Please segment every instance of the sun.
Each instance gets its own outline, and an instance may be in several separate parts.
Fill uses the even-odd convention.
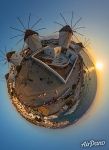
[[[99,62],[97,62],[96,65],[96,69],[101,71],[102,69],[103,71],[103,63]]]

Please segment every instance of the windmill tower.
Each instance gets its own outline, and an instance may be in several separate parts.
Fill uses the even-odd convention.
[[[72,11],[71,21],[71,25],[68,25],[67,21],[66,20],[62,14],[61,12],[60,15],[63,20],[65,24],[65,27],[64,25],[59,23],[55,21],[55,23],[56,23],[62,26],[62,27],[59,31],[59,46],[60,46],[64,49],[68,49],[70,45],[72,40],[72,36],[74,36],[76,38],[78,37],[74,34],[78,34],[84,36],[77,31],[77,30],[81,28],[85,28],[80,26],[80,27],[75,26],[80,22],[80,20],[83,18],[79,18],[74,25],[72,24],[73,20],[73,13]]]
[[[69,48],[69,44],[70,45],[73,33],[73,32],[70,26],[68,25],[65,26],[59,30],[59,46],[60,46],[65,49]]]
[[[32,30],[28,29],[29,30],[26,30],[24,38],[24,42],[27,44],[28,48],[30,48],[33,52],[41,49],[42,47],[41,41],[39,37],[39,34],[36,32]]]
[[[10,50],[9,53],[6,49],[6,46],[4,51],[0,50],[0,52],[2,55],[1,56],[3,65],[4,65],[8,64],[7,68],[8,67],[9,70],[10,68],[9,62],[10,63],[13,65],[11,67],[13,66],[14,70],[11,68],[11,72],[7,73],[4,75],[7,82],[8,80],[10,82],[15,80],[15,77],[17,73],[18,68],[17,70],[18,67],[19,69],[22,59],[24,58],[19,54],[21,53],[16,53],[16,51]],[[0,61],[1,63],[1,59]]]
[[[8,62],[14,64],[12,65],[19,66],[20,65],[23,58],[21,54],[14,51],[10,51],[12,52],[8,52],[7,51],[6,56]]]
[[[39,50],[42,48],[41,40],[38,32],[37,31],[45,29],[46,28],[42,28],[35,30],[32,29],[42,20],[41,18],[39,19],[30,27],[30,24],[31,14],[29,14],[28,25],[29,26],[25,27],[22,21],[19,17],[17,19],[23,28],[23,30],[22,30],[15,28],[11,27],[11,29],[12,29],[22,32],[22,35],[18,35],[11,38],[11,39],[19,36],[23,36],[24,37],[20,40],[19,41],[25,40],[24,41],[24,45],[26,42],[27,47],[30,49],[31,49],[32,52]]]

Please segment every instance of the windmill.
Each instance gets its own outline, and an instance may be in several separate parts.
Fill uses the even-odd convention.
[[[59,44],[62,48],[64,50],[68,49],[70,46],[70,48],[72,47],[74,51],[75,49],[75,51],[78,55],[80,51],[83,51],[89,58],[90,60],[90,58],[86,51],[86,47],[87,47],[89,43],[89,39],[88,41],[86,38],[84,43],[80,41],[78,37],[76,36],[78,35],[85,36],[77,31],[79,29],[81,29],[86,28],[81,26],[77,27],[77,26],[79,22],[80,22],[82,18],[81,17],[76,21],[74,25],[73,24],[73,13],[72,11],[71,21],[71,25],[68,24],[65,18],[62,14],[61,12],[60,15],[63,20],[65,24],[65,25],[62,24],[55,21],[55,23],[63,27],[59,30]],[[88,73],[87,74],[88,77],[86,78],[90,79],[89,74],[90,76],[90,72],[89,69],[85,63],[83,61],[83,64],[86,69]],[[72,37],[74,36],[77,42],[70,42],[72,41]],[[72,43],[74,44],[71,44]]]
[[[0,65],[5,66],[9,68],[10,67],[9,58],[8,56],[7,58],[8,53],[9,53],[6,48],[6,46],[4,50],[1,50],[0,48]],[[10,51],[10,53],[14,53],[16,51],[13,51],[12,49],[8,51]],[[1,67],[4,69],[6,67]]]
[[[27,27],[25,27],[22,21],[19,17],[17,19],[18,21],[21,25],[23,29],[19,29],[12,27],[10,27],[10,28],[19,32],[23,34],[14,35],[16,36],[9,38],[11,39],[21,36],[23,36],[23,38],[18,41],[17,44],[21,42],[23,40],[24,40],[24,44],[22,50],[24,47],[25,43],[26,43],[28,48],[32,50],[32,52],[33,52],[42,48],[41,40],[38,32],[40,30],[47,29],[45,28],[40,28],[36,30],[33,30],[34,28],[42,19],[40,18],[30,27],[31,14],[30,13],[28,19],[28,23]]]
[[[63,20],[65,24],[66,25],[61,24],[56,21],[55,22],[55,23],[60,25],[61,26],[63,27],[59,30],[59,44],[63,49],[67,49],[69,46],[71,42],[73,36],[77,39],[76,33],[77,34],[78,34],[82,36],[84,35],[82,34],[80,34],[77,30],[82,28],[86,28],[84,27],[80,27],[82,26],[77,27],[77,25],[81,20],[82,18],[81,17],[76,21],[74,25],[73,24],[73,11],[72,13],[71,20],[71,24],[69,25],[66,20],[64,16],[63,16],[61,12],[60,15]]]
[[[16,51],[12,49],[8,51],[7,52],[6,46],[4,51],[2,50],[0,50],[0,55],[1,53],[0,59],[0,63],[3,64],[8,64],[8,68],[10,63],[14,65],[15,66],[21,65],[20,64],[21,62],[23,58],[24,57],[20,54],[22,53],[16,52]]]
[[[10,63],[15,64],[11,62],[11,59],[12,55],[16,52],[11,49],[9,53],[6,48],[6,46],[3,52],[3,50],[0,50],[0,55],[1,53],[0,60],[0,64],[3,66],[6,66],[7,64],[8,69],[10,67]],[[0,76],[0,80],[3,81],[4,81],[4,76],[7,81],[9,78],[12,79],[14,78],[14,73],[13,76],[11,72],[11,74],[7,73],[4,75],[4,73],[1,73]],[[5,67],[1,67],[3,68]]]
[[[6,81],[7,80],[14,80],[16,75],[20,72],[22,66],[21,63],[24,57],[30,55],[32,51],[33,52],[40,49],[42,47],[40,37],[39,39],[39,35],[37,31],[44,29],[46,28],[41,28],[33,31],[33,29],[41,20],[41,18],[39,19],[30,27],[30,24],[31,14],[29,14],[28,25],[28,27],[26,28],[23,23],[21,19],[18,17],[17,19],[23,28],[24,29],[18,29],[13,27],[9,27],[12,29],[21,33],[23,34],[14,35],[16,36],[9,38],[11,39],[23,36],[24,37],[20,39],[17,43],[17,44],[21,42],[23,40],[24,40],[24,44],[23,45],[22,50],[18,51],[14,51],[14,50],[7,51],[5,47],[5,50],[4,51],[0,50],[1,55],[0,58],[0,63],[3,64],[8,64],[8,68],[11,63],[11,68],[9,73],[5,74]],[[25,42],[28,48],[24,49],[25,44]],[[13,69],[14,67],[14,71]]]

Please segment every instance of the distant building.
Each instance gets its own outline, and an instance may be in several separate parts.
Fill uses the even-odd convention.
[[[54,44],[52,45],[58,45],[59,41],[59,39],[43,39],[45,40],[41,40],[41,42],[43,46],[44,47],[48,45]]]
[[[81,48],[84,48],[83,44],[80,42],[81,43],[76,43],[70,44],[70,47],[74,49],[77,54],[83,49]]]

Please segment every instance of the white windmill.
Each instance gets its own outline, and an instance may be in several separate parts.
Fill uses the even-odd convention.
[[[23,23],[19,17],[17,19],[22,26],[23,28],[23,30],[17,29],[18,28],[9,27],[12,29],[18,31],[22,33],[21,35],[17,35],[13,37],[10,38],[12,39],[16,37],[23,36],[23,38],[18,41],[17,44],[23,40],[24,40],[24,44],[26,43],[28,48],[33,52],[36,51],[40,50],[42,47],[41,40],[38,32],[36,31],[42,30],[47,28],[42,28],[35,30],[32,29],[43,19],[39,18],[30,28],[30,24],[31,14],[29,14],[28,24],[27,28],[25,27]],[[24,46],[23,47],[24,49]]]
[[[41,41],[39,37],[39,34],[36,32],[32,30],[28,30],[30,29],[26,30],[24,38],[24,42],[28,45],[28,49],[29,47],[33,52],[36,51],[40,50],[42,47]]]
[[[10,51],[12,52],[8,52],[7,51],[6,56],[8,62],[14,64],[12,65],[19,66],[20,65],[23,58],[21,54],[20,53],[15,51]]]
[[[0,62],[2,62],[2,65],[4,65],[8,64],[8,69],[9,67],[9,63],[11,63],[13,67],[17,68],[15,67],[20,66],[20,64],[23,58],[22,57],[17,55],[14,50],[13,52],[12,49],[9,53],[6,49],[6,46],[4,51],[2,50],[0,50],[1,55],[0,57],[0,59],[1,57]],[[14,80],[17,73],[17,71],[15,70],[13,70],[9,73],[5,74],[5,76],[6,80],[11,81],[13,81]]]
[[[78,34],[82,36],[84,35],[82,34],[80,34],[77,30],[82,28],[86,28],[84,27],[80,27],[82,26],[77,27],[77,25],[81,20],[82,18],[81,17],[77,20],[75,24],[73,26],[73,13],[72,11],[71,21],[71,25],[68,25],[67,21],[66,20],[62,14],[61,12],[60,15],[63,20],[64,20],[65,24],[65,27],[64,25],[59,23],[55,21],[55,23],[61,25],[62,27],[59,31],[59,45],[64,49],[68,49],[71,43],[73,35],[76,39],[78,37],[74,34]]]

